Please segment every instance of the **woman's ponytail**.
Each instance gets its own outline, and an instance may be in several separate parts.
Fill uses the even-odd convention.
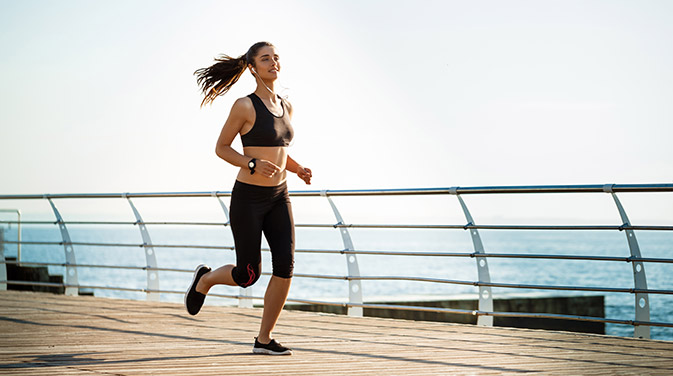
[[[245,55],[235,58],[226,55],[222,55],[215,59],[216,63],[209,67],[196,70],[194,73],[197,77],[197,82],[200,87],[202,92],[205,96],[201,104],[201,106],[212,102],[217,97],[225,94],[239,79],[245,71],[247,67],[247,60]]]
[[[194,73],[197,77],[197,82],[205,96],[201,104],[201,106],[212,102],[217,97],[225,94],[240,78],[249,64],[254,65],[254,60],[261,48],[265,46],[274,47],[270,42],[258,42],[249,48],[247,53],[237,58],[233,58],[227,55],[223,55],[215,59],[216,63],[209,67],[196,70]]]

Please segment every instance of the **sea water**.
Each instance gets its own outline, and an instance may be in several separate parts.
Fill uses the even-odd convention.
[[[514,284],[608,287],[633,288],[632,263],[576,260],[516,259],[488,257],[491,282]],[[480,230],[480,235],[487,253],[585,255],[629,257],[629,249],[624,233],[616,231],[520,231]],[[356,250],[429,252],[434,253],[463,252],[473,252],[470,234],[463,230],[416,229],[373,229],[351,228],[348,233]],[[465,257],[434,257],[358,255],[357,260],[361,276],[396,276],[433,278],[466,281],[478,281],[476,259]],[[478,293],[475,286],[403,281],[362,281],[362,291],[365,301],[380,300],[439,299]],[[148,228],[153,244],[234,246],[231,233],[227,226],[150,226]],[[235,262],[234,252],[229,249],[159,248],[155,249],[158,267],[191,269],[202,262],[214,267]],[[529,289],[493,288],[493,297],[535,294],[539,296],[605,295],[607,319],[635,320],[635,296],[629,293],[577,292]],[[146,266],[144,248],[138,247],[74,245],[76,259],[79,264]],[[115,226],[68,225],[72,242],[143,244],[138,227],[130,225]],[[146,288],[147,271],[100,268],[78,268],[79,285],[137,288]],[[295,277],[289,298],[344,302],[348,300],[348,285],[347,281]],[[298,252],[295,257],[295,274],[342,276],[348,275],[346,256],[338,253],[328,254]],[[301,250],[343,250],[343,246],[340,229],[298,227],[296,231],[296,249]],[[669,258],[673,255],[673,232],[636,231],[642,257]],[[21,261],[64,263],[65,259],[63,246],[23,244]],[[673,264],[659,263],[644,263],[649,289],[673,290]],[[651,314],[650,321],[673,323],[673,295],[649,293]],[[58,227],[52,225],[24,225],[21,239],[25,241],[62,241]],[[176,272],[159,272],[160,290],[185,291],[191,281],[192,273]],[[95,296],[116,298],[145,299],[145,293],[99,289],[94,289]],[[633,327],[626,325],[606,324],[607,335],[633,336]],[[651,327],[651,338],[661,340],[673,340],[673,328]],[[252,289],[252,296],[262,296],[269,277],[265,274]],[[211,292],[229,295],[239,295],[238,287],[216,286]],[[236,300],[209,297],[206,304],[223,305],[237,304]],[[263,272],[271,273],[271,265],[269,252],[263,252]],[[163,301],[181,302],[182,294],[160,294]],[[5,256],[16,256],[16,244],[5,244]],[[64,267],[51,266],[51,274],[64,274]],[[5,231],[6,240],[16,240],[16,231]]]

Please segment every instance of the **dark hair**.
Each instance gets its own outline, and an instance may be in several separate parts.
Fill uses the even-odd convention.
[[[193,74],[197,76],[197,82],[202,92],[205,96],[200,106],[208,103],[212,103],[215,98],[225,94],[240,78],[249,64],[255,66],[254,58],[257,56],[258,52],[264,46],[274,47],[270,42],[258,42],[251,46],[247,52],[237,58],[234,58],[224,54],[215,59],[216,63],[209,67],[196,70]]]

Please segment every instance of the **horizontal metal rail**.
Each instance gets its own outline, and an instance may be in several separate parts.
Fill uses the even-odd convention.
[[[296,253],[342,254],[389,256],[443,257],[488,258],[534,259],[569,260],[624,262],[630,263],[637,262],[662,263],[673,263],[673,259],[658,258],[599,256],[544,254],[508,253],[481,253],[449,252],[385,251],[351,250],[328,250],[306,249],[296,249]],[[145,244],[135,243],[105,243],[83,242],[73,242],[65,243],[61,241],[5,241],[5,243],[11,244],[34,245],[56,245],[61,246],[65,244],[83,246],[127,247],[130,248],[142,248],[146,246]],[[234,246],[218,246],[185,244],[181,245],[173,244],[159,245],[153,244],[152,247],[163,248],[215,249],[224,250],[234,250]],[[268,252],[269,248],[262,248],[262,251]]]
[[[472,187],[431,188],[411,189],[390,189],[356,190],[330,190],[326,191],[326,196],[361,196],[384,195],[433,195],[458,194],[462,195],[473,194],[514,194],[537,193],[597,193],[604,192],[605,185],[548,185],[546,186],[494,186]],[[673,184],[616,184],[611,187],[614,192],[673,192]],[[296,196],[311,196],[315,195],[315,191],[296,191],[292,193]]]
[[[210,249],[229,250],[233,250],[234,246],[223,246],[201,245],[158,244],[149,245],[140,243],[107,243],[85,242],[40,241],[23,241],[19,244],[28,245],[66,245],[89,246],[123,247],[136,248],[150,247],[159,248],[177,248]],[[20,243],[15,241],[5,241],[5,243],[11,244]]]
[[[48,266],[60,267],[73,266],[83,268],[94,268],[115,269],[132,270],[145,271],[149,270],[156,271],[172,272],[193,273],[193,269],[168,268],[162,267],[153,268],[144,266],[126,266],[97,264],[81,264],[71,265],[67,263],[32,262],[24,262],[20,263],[17,261],[6,260],[4,261],[0,261],[0,264],[5,264],[27,266],[42,266],[40,267]],[[300,278],[328,279],[331,280],[348,280],[348,277],[344,276],[323,275],[303,274],[293,274],[293,277]],[[273,274],[272,273],[262,272],[261,275],[270,276]]]
[[[620,231],[631,230],[673,231],[673,226],[637,225],[470,225],[454,225],[432,224],[425,225],[385,224],[295,224],[295,227],[308,228],[352,228],[375,229],[458,229],[462,230],[479,229],[506,230],[557,230],[561,231],[576,230]],[[146,225],[205,226],[215,226],[224,227],[229,226],[229,222],[177,222],[173,221],[149,222],[113,221],[66,221],[62,224],[71,225],[138,225],[142,224]],[[49,225],[57,225],[59,221],[24,221],[0,220],[0,224]]]
[[[517,289],[526,289],[568,291],[600,292],[623,293],[639,293],[662,294],[673,295],[673,290],[657,289],[645,289],[593,286],[570,286],[548,285],[517,284],[486,282],[455,280],[421,277],[389,276],[359,276],[361,277],[306,274],[296,274],[295,277],[351,281],[355,280],[366,281],[402,281],[419,282],[474,286],[478,287],[482,286]],[[93,264],[81,264],[73,265],[65,263],[31,263],[23,262],[22,265],[50,266],[73,266],[85,268],[115,268],[131,270],[148,270],[178,272],[193,273],[194,270],[170,268],[152,268],[141,266],[120,266]],[[13,264],[18,264],[18,262],[12,261],[5,261],[0,263]],[[262,273],[262,275],[271,275],[271,273]]]
[[[595,185],[557,185],[535,186],[492,186],[470,187],[427,188],[405,189],[341,190],[311,191],[291,191],[289,196],[302,197],[341,196],[370,196],[435,195],[458,194],[462,195],[477,194],[516,194],[539,193],[600,193],[605,192],[605,185],[597,184]],[[0,200],[54,199],[92,199],[115,198],[140,198],[211,197],[215,196],[222,197],[231,196],[231,191],[216,191],[214,192],[158,192],[136,193],[92,193],[46,194],[8,194],[0,195]],[[613,184],[610,189],[615,193],[624,192],[637,192],[641,193],[654,192],[673,192],[673,184]]]
[[[438,257],[458,257],[481,258],[502,258],[525,259],[539,259],[572,260],[602,261],[623,262],[641,262],[664,263],[673,263],[673,259],[636,257],[593,256],[575,255],[541,254],[535,254],[519,253],[515,254],[509,253],[479,253],[473,252],[467,253],[425,252],[383,251],[351,250],[333,251],[318,251],[304,250],[303,252],[315,252],[320,253],[324,252],[348,254],[369,255],[409,256]]]
[[[167,221],[145,221],[141,222],[135,221],[64,221],[61,223],[68,225],[138,225],[142,224],[147,225],[177,225],[181,226],[184,225],[207,226],[228,226],[230,223],[218,222],[189,222]],[[0,223],[9,224],[13,224],[17,223],[35,225],[56,225],[60,223],[57,221],[20,221],[22,222],[7,220],[0,220]]]
[[[348,279],[359,280],[373,280],[380,281],[384,280],[399,281],[407,281],[428,282],[460,285],[498,287],[503,288],[526,289],[556,290],[569,291],[604,292],[629,293],[641,293],[664,294],[673,294],[673,290],[640,289],[632,288],[591,287],[575,286],[534,285],[526,284],[515,284],[473,281],[467,281],[417,277],[383,276],[361,276],[359,277],[348,277]]]
[[[368,303],[358,304],[343,302],[332,302],[302,299],[292,298],[288,298],[286,302],[295,303],[347,307],[356,307],[376,309],[408,310],[452,314],[456,314],[480,316],[509,317],[559,319],[566,320],[609,323],[636,326],[634,325],[668,327],[673,327],[673,323],[645,321],[625,320],[585,316],[542,313],[508,312],[490,312],[484,311],[433,307],[402,305]],[[152,290],[140,288],[130,288],[87,285],[68,285],[56,283],[42,282],[29,282],[8,280],[3,282],[14,285],[27,285],[49,287],[71,287],[81,289],[92,289],[115,290],[131,292],[150,293],[179,294],[184,294],[184,291],[164,290]],[[253,296],[243,296],[211,293],[209,296],[234,299],[242,299],[263,300],[265,297]]]

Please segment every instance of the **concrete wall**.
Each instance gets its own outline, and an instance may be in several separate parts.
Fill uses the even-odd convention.
[[[605,314],[604,296],[576,296],[560,297],[553,297],[527,297],[500,299],[494,299],[494,311],[501,312],[514,312],[547,313],[597,317],[604,318]],[[494,317],[494,326],[544,329],[605,334],[605,324],[601,323],[552,319],[526,318]],[[460,314],[452,314],[433,312],[424,312],[408,310],[378,309],[364,308],[364,316],[415,320],[448,322],[470,324],[476,324],[476,316]],[[386,304],[476,310],[478,309],[478,300],[474,299],[451,299],[453,300],[376,302],[376,304]],[[341,314],[346,314],[346,308],[339,306],[332,306],[301,304],[287,304],[284,309]]]

